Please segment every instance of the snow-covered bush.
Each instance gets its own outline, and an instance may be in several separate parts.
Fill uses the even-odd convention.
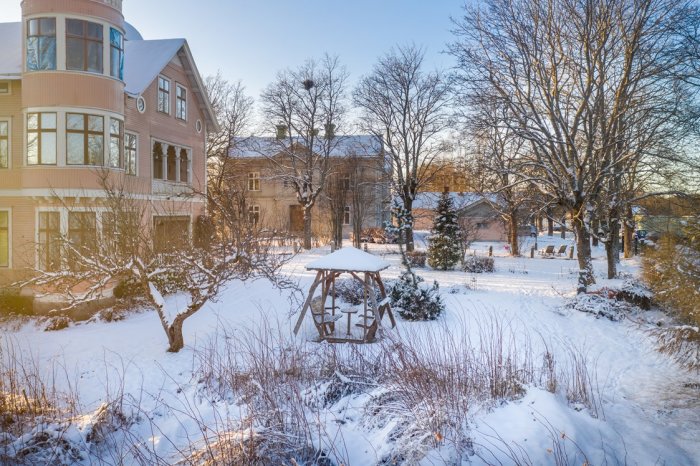
[[[495,270],[495,262],[493,257],[469,256],[464,259],[463,271],[473,273],[493,273]]]
[[[411,267],[425,267],[427,255],[426,252],[420,251],[405,252],[406,259]]]
[[[364,295],[364,287],[362,283],[355,279],[343,279],[335,281],[335,293],[337,297],[350,304],[357,305],[363,303]]]
[[[404,272],[399,278],[391,289],[390,296],[392,303],[392,307],[397,308],[398,312],[404,319],[413,321],[420,320],[434,320],[441,314],[445,307],[439,295],[439,284],[435,281],[432,286],[427,286],[422,278],[410,272]]]
[[[607,289],[597,293],[583,293],[579,294],[567,303],[566,307],[570,309],[594,315],[597,318],[603,317],[613,321],[619,321],[632,312],[634,307],[627,303],[616,299],[614,293],[609,294]]]

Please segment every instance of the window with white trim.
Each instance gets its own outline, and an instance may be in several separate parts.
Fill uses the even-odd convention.
[[[40,211],[38,215],[38,269],[46,271],[55,271],[59,270],[61,264],[60,239],[60,213],[57,211]]]
[[[11,90],[10,85],[10,81],[0,81],[0,95],[9,95]]]
[[[56,18],[35,18],[27,21],[26,58],[26,67],[27,71],[56,70]]]
[[[66,20],[66,69],[69,70],[93,72],[103,74],[103,25],[89,21],[70,18]]]
[[[9,267],[10,247],[9,225],[10,219],[10,212],[7,210],[0,210],[0,268],[5,268]]]
[[[124,41],[123,34],[119,31],[113,28],[110,28],[110,76],[118,79],[123,80],[124,58]]]
[[[71,269],[77,270],[77,257],[81,256],[85,257],[89,257],[97,252],[97,241],[96,212],[92,211],[68,211],[68,240],[71,244],[68,256],[68,264]]]
[[[169,252],[173,252],[186,249],[190,242],[190,216],[153,216],[154,228],[154,250],[159,253]]]
[[[157,108],[158,111],[163,113],[170,114],[170,81],[164,77],[160,76],[158,78]]]
[[[260,219],[260,206],[258,205],[252,205],[248,207],[248,215],[249,223],[254,224],[252,225],[257,225]]]
[[[66,163],[69,165],[95,165],[99,166],[103,165],[104,151],[104,116],[75,113],[66,113]]]
[[[56,133],[57,113],[29,113],[27,116],[27,165],[56,165],[56,146],[57,137]]]
[[[9,160],[10,156],[9,151],[9,122],[7,121],[0,120],[0,169],[9,167]]]
[[[251,191],[260,191],[260,173],[258,172],[250,172],[248,175],[248,190]]]
[[[182,86],[180,84],[176,84],[176,118],[183,120],[187,120],[187,90]]]
[[[152,153],[153,175],[153,179],[182,183],[190,183],[192,158],[191,149],[174,144],[158,141],[153,141]]]
[[[112,168],[123,168],[123,122],[112,117],[110,120],[110,138],[109,155],[108,166]]]
[[[137,135],[130,133],[125,133],[124,142],[124,148],[125,170],[127,174],[132,175],[136,175],[137,161]]]

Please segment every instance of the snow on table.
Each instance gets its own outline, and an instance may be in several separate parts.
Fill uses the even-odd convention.
[[[353,247],[346,247],[311,262],[306,265],[306,270],[326,270],[346,272],[378,272],[384,270],[390,266],[390,263],[373,255]]]

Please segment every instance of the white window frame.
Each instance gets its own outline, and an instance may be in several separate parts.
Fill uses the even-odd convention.
[[[181,84],[175,81],[175,118],[181,121],[188,122],[188,115],[189,101],[188,103],[189,96],[189,92],[188,88]],[[185,91],[184,108],[184,117],[181,118],[178,114],[178,98],[177,94],[179,88]]]
[[[138,162],[139,158],[139,137],[138,133],[133,132],[129,131],[124,131],[123,146],[124,144],[123,152],[124,166],[125,174],[132,176],[138,176],[139,172]],[[134,173],[129,173],[126,156],[127,152],[126,147],[126,143],[127,135],[135,137],[135,162]]]
[[[172,104],[171,106],[172,93],[172,80],[163,75],[159,74],[156,80],[156,112],[167,115],[171,115],[171,110]],[[160,80],[162,79],[168,83],[168,92],[167,107],[167,111],[163,111],[159,108],[160,98]]]
[[[149,155],[151,170],[150,177],[152,181],[162,182],[174,184],[184,184],[189,186],[192,184],[193,176],[193,151],[191,147],[180,144],[168,142],[162,139],[156,138],[151,138]],[[163,160],[163,171],[164,179],[157,179],[153,177],[154,171],[153,149],[154,143],[160,143],[164,149]],[[172,146],[176,147],[176,164],[175,166],[176,176],[175,180],[168,180],[167,163],[167,146]],[[185,149],[188,153],[188,180],[180,180],[180,149]]]
[[[4,117],[0,116],[0,122],[6,122],[8,125],[8,155],[7,166],[6,168],[0,167],[0,170],[12,169],[12,121],[11,117]]]
[[[12,88],[13,88],[11,80],[0,80],[0,84],[6,84],[7,86],[7,92],[2,91],[2,88],[0,88],[0,96],[8,96],[12,95]]]
[[[261,191],[260,172],[256,171],[248,172],[248,182],[247,186],[249,191],[253,192],[257,192]]]
[[[0,264],[0,269],[5,270],[12,269],[13,260],[12,247],[12,207],[1,207],[0,212],[6,212],[8,217],[8,223],[7,227],[8,231],[8,265],[4,266]]]
[[[256,225],[259,223],[260,219],[260,205],[256,204],[255,204],[248,206],[248,217],[249,223]]]

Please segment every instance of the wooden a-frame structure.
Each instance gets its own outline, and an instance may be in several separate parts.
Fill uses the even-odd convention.
[[[345,342],[366,343],[375,341],[378,332],[382,327],[381,321],[387,314],[393,328],[396,324],[380,273],[389,266],[388,262],[355,248],[347,247],[307,264],[306,269],[318,271],[311,286],[294,329],[294,333],[297,334],[309,309],[314,324],[319,333],[319,339],[331,342]],[[352,326],[352,316],[360,311],[350,307],[341,310],[336,304],[335,282],[337,278],[346,273],[362,284],[364,292],[362,312],[359,322]],[[347,317],[346,332],[342,333],[343,316]],[[320,285],[320,296],[313,297]],[[355,328],[361,328],[361,333],[356,332]],[[326,305],[330,298],[330,305]]]

